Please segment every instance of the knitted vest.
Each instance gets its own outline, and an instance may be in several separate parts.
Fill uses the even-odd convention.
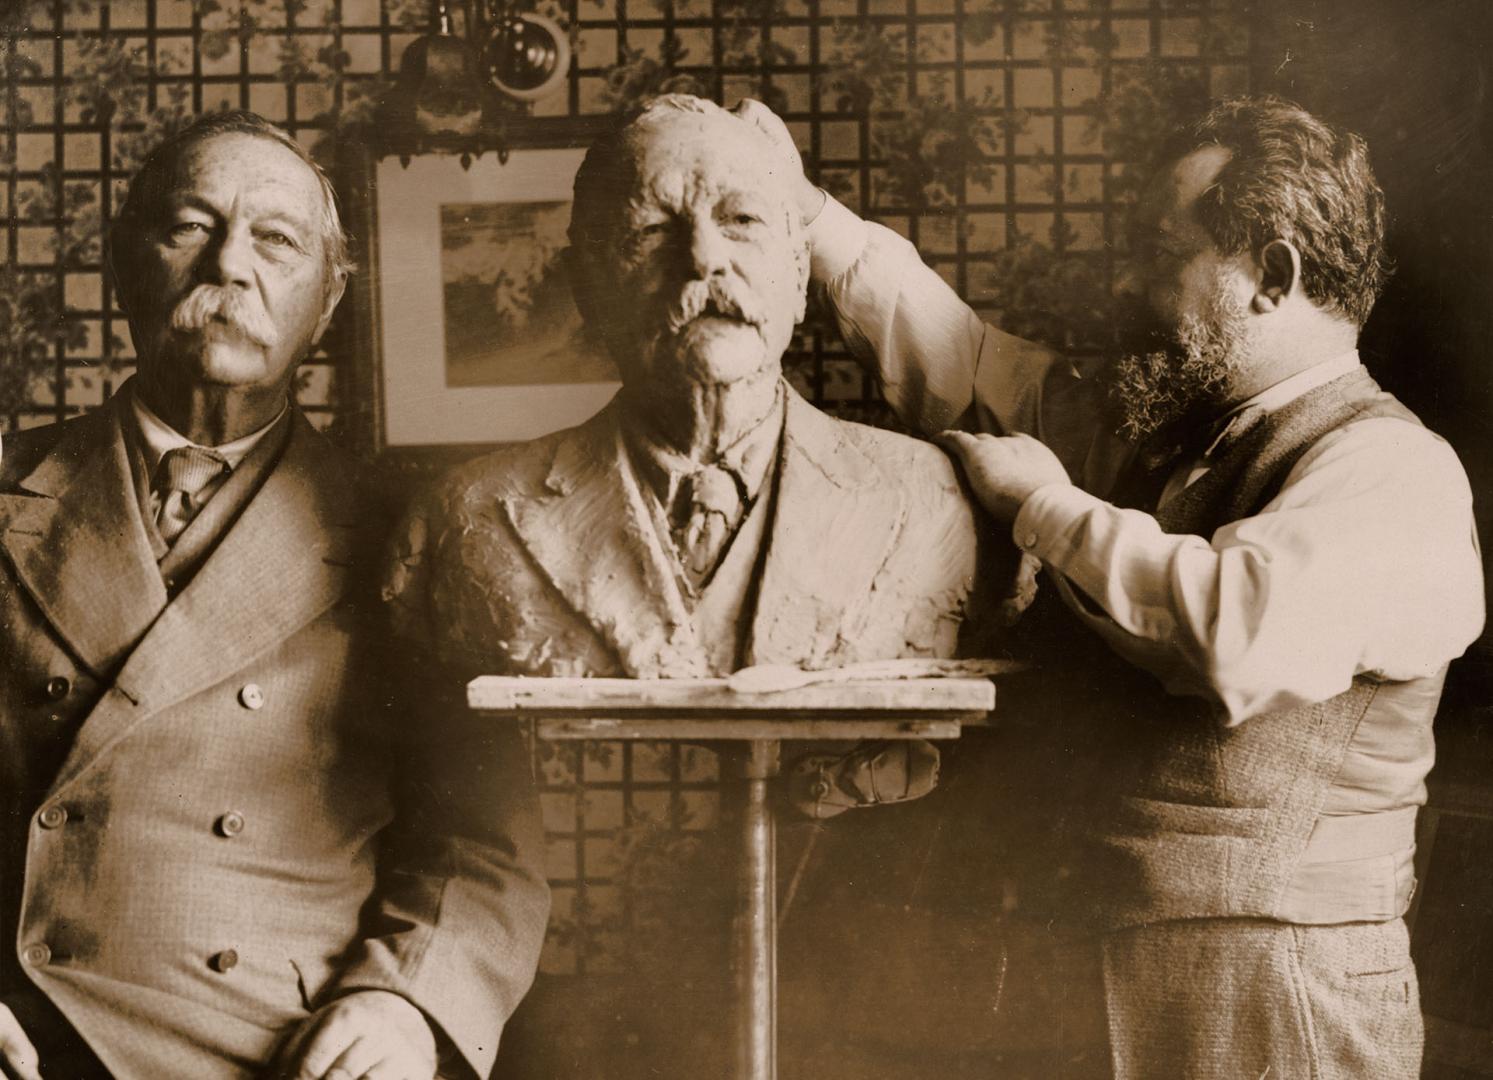
[[[1387,710],[1386,722],[1430,723],[1440,685],[1377,683],[1360,675],[1346,692],[1326,701],[1256,716],[1233,728],[1223,726],[1200,700],[1167,695],[1156,681],[1104,650],[1079,650],[1081,671],[1073,670],[1073,684],[1084,688],[1087,747],[1097,754],[1083,802],[1094,811],[1076,820],[1082,851],[1079,864],[1079,900],[1103,929],[1174,919],[1213,917],[1291,918],[1282,900],[1354,733],[1371,710]],[[1419,422],[1360,369],[1311,391],[1268,416],[1219,453],[1209,472],[1162,507],[1156,518],[1167,533],[1207,535],[1226,524],[1257,513],[1277,494],[1294,464],[1323,436],[1359,419],[1388,416]],[[1335,918],[1329,906],[1310,921],[1347,921],[1352,915]]]

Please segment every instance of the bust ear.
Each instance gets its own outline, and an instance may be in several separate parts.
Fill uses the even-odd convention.
[[[794,322],[795,327],[803,322],[807,314],[807,296],[811,273],[811,254],[807,237],[804,237],[804,241],[795,251],[795,269],[797,276],[797,305]]]
[[[1259,279],[1251,305],[1256,314],[1268,314],[1278,309],[1300,285],[1301,259],[1299,251],[1294,244],[1282,239],[1276,239],[1267,243],[1260,251],[1258,258],[1258,269]]]

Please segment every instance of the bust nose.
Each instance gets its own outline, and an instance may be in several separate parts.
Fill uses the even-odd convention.
[[[702,218],[691,222],[689,244],[690,267],[695,278],[704,280],[724,275],[729,264],[728,244],[720,228],[712,219]]]

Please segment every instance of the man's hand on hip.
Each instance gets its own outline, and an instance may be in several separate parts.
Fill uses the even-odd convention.
[[[1038,489],[1047,485],[1071,483],[1066,471],[1054,453],[1038,440],[1023,434],[1001,437],[984,434],[974,435],[957,431],[946,431],[937,436],[937,441],[959,461],[977,498],[992,517],[1004,523],[1014,522],[1027,498]]]
[[[305,1020],[283,1047],[274,1075],[289,1080],[433,1080],[437,1064],[435,1036],[422,1012],[406,999],[389,991],[367,990],[353,993],[327,1004]]]
[[[4,1067],[3,1075],[18,1080],[41,1080],[37,1051],[22,1029],[19,1022],[8,1007],[0,1004],[0,1062]]]
[[[743,98],[731,111],[736,115],[759,129],[776,150],[777,164],[786,174],[804,225],[813,221],[823,207],[827,197],[805,174],[801,156],[784,122],[763,103],[752,98]]]

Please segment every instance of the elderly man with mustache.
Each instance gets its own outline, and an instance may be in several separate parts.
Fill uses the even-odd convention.
[[[985,507],[1049,573],[1044,661],[1052,677],[1027,718],[1027,756],[1007,780],[1030,811],[1066,827],[1021,881],[1012,906],[1042,932],[1065,925],[1072,936],[1032,965],[1057,981],[1058,1009],[1033,1030],[1057,1033],[1059,1061],[1037,1075],[1135,1078],[1418,1077],[1423,1035],[1404,918],[1414,884],[1415,821],[1433,758],[1432,721],[1448,665],[1478,634],[1484,619],[1482,578],[1467,479],[1453,450],[1375,383],[1358,359],[1357,338],[1385,279],[1384,204],[1364,142],[1277,98],[1225,101],[1180,129],[1134,212],[1123,291],[1135,300],[1127,348],[1096,378],[1081,378],[1059,355],[985,325],[899,237],[856,218],[804,180],[797,196],[813,237],[816,268],[855,348],[875,366],[902,417],[931,434],[961,421],[979,432],[945,434]],[[781,123],[761,106],[752,112],[789,161],[797,156]],[[1033,991],[1012,962],[1012,1009]]]
[[[6,439],[0,486],[0,935],[0,1062],[10,1077],[231,1078],[258,1076],[424,1080],[488,1075],[500,1029],[531,980],[547,914],[534,797],[521,747],[464,719],[395,706],[387,659],[368,616],[379,609],[370,573],[384,538],[353,463],[315,431],[291,401],[296,367],[325,331],[351,270],[330,183],[292,138],[255,115],[235,112],[207,116],[157,148],[136,176],[110,239],[111,265],[138,355],[137,375],[96,412]]]

